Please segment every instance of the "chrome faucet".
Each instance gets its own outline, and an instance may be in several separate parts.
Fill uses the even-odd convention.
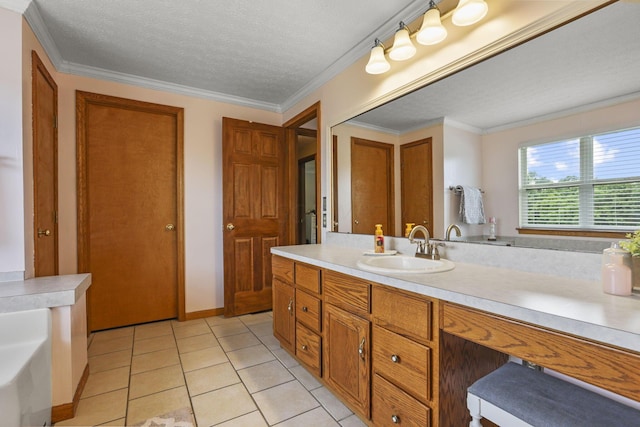
[[[456,236],[459,237],[461,236],[461,231],[459,227],[455,224],[450,224],[452,225],[449,225],[446,231],[446,235],[445,239],[446,241],[450,241],[450,235],[452,230],[455,230],[456,232]]]
[[[408,237],[410,243],[416,243],[417,245],[415,256],[427,258],[431,257],[430,235],[428,229],[421,225],[416,225],[411,231]],[[417,231],[421,231],[425,238],[424,242],[418,240],[414,240],[414,236]]]

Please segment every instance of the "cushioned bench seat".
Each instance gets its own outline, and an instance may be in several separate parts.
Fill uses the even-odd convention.
[[[502,426],[566,427],[604,426],[609,427],[640,427],[640,411],[560,379],[512,362],[510,362],[476,382],[468,388],[468,406],[473,419],[470,426],[480,426],[479,419],[484,417]]]

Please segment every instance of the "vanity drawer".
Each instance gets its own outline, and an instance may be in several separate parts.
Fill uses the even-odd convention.
[[[274,255],[272,257],[272,274],[290,283],[293,283],[294,262],[290,259]]]
[[[428,298],[418,295],[411,295],[402,291],[381,286],[374,286],[372,292],[372,310],[374,323],[385,328],[423,343],[429,343],[433,338],[433,302]]]
[[[325,271],[323,278],[324,296],[325,302],[339,307],[351,312],[368,318],[370,311],[370,291],[371,285],[367,282],[352,277],[329,271]]]
[[[431,370],[431,349],[425,346],[377,326],[373,326],[372,348],[373,370],[393,383],[397,385],[416,398],[425,403],[431,399],[431,379],[429,374]]]
[[[321,300],[300,290],[296,290],[296,319],[314,331],[319,333],[321,330]]]
[[[311,292],[318,294],[320,293],[320,269],[316,267],[310,266],[303,264],[295,263],[295,281],[296,287],[300,287],[305,289]]]
[[[296,326],[296,356],[314,373],[319,377],[321,374],[321,337],[298,322]]]
[[[373,378],[372,409],[372,421],[375,426],[409,426],[422,427],[431,425],[431,411],[429,407],[421,403],[383,378],[376,374]]]

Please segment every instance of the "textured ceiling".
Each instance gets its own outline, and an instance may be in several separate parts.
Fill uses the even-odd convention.
[[[623,1],[613,4],[524,44],[358,117],[354,121],[400,133],[424,127],[426,123],[441,121],[443,117],[484,131],[561,112],[627,95],[640,97],[640,2]]]
[[[281,105],[354,47],[362,43],[373,44],[373,32],[413,3],[424,9],[427,2],[412,0],[306,0],[234,1],[208,0],[33,0],[35,5],[63,61],[72,64],[161,81],[192,88],[270,104]]]

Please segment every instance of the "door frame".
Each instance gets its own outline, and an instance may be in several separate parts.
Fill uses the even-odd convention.
[[[32,68],[32,144],[33,178],[36,179],[38,168],[38,145],[36,142],[38,138],[38,120],[41,118],[36,114],[36,108],[38,97],[36,78],[37,73],[41,74],[47,82],[54,90],[54,101],[55,105],[54,118],[53,149],[53,182],[54,192],[53,197],[54,207],[54,216],[53,227],[55,275],[59,275],[59,242],[58,233],[59,229],[58,224],[58,129],[57,125],[58,109],[58,88],[56,83],[35,50],[31,50]],[[34,181],[33,208],[34,276],[39,276],[37,257],[38,245],[38,222],[39,215],[37,202],[38,198],[37,186]]]
[[[76,155],[77,177],[77,250],[78,272],[89,272],[89,231],[88,192],[87,147],[87,137],[84,126],[87,104],[124,107],[175,116],[176,124],[176,204],[177,222],[176,226],[177,238],[177,277],[178,305],[177,309],[179,321],[187,320],[185,310],[185,279],[184,220],[184,112],[182,108],[76,90]]]
[[[316,140],[316,207],[317,243],[321,243],[322,229],[322,216],[326,217],[326,213],[324,209],[320,213],[318,209],[322,206],[321,183],[321,133],[321,102],[318,101],[283,124],[285,131],[285,139],[289,154],[288,167],[289,190],[288,205],[289,212],[297,212],[298,185],[297,170],[297,163],[295,145],[297,140],[296,129],[315,118],[317,123]],[[295,244],[296,240],[297,226],[297,214],[289,217],[289,244]]]

